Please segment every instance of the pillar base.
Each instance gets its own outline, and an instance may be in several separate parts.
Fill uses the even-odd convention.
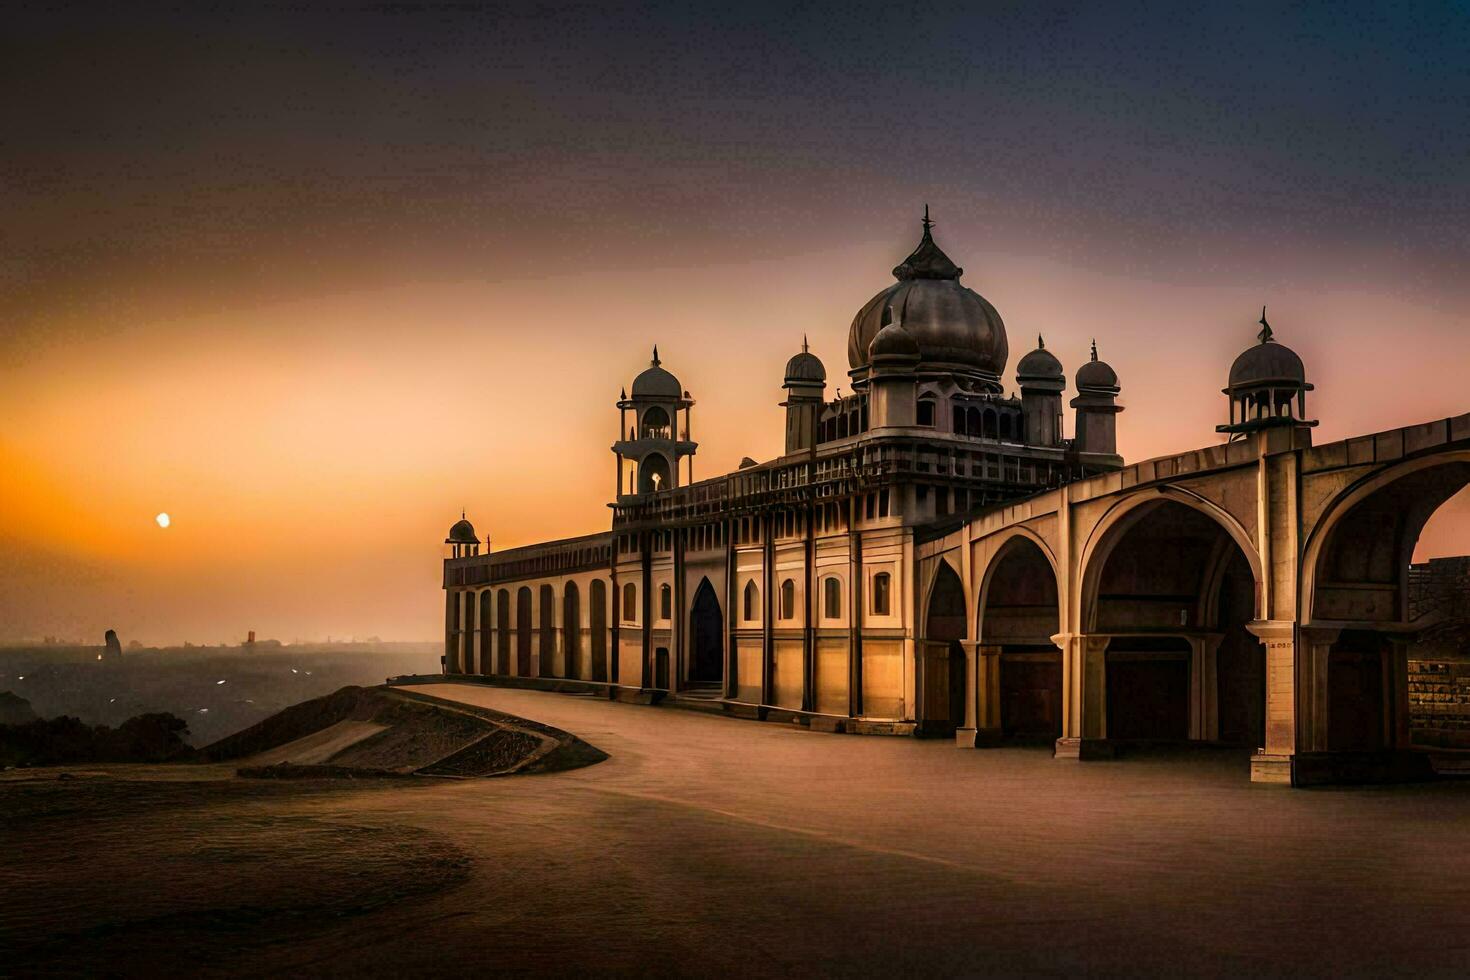
[[[1251,758],[1250,778],[1253,783],[1292,785],[1292,756],[1259,752]]]
[[[1059,760],[1082,761],[1102,759],[1112,759],[1116,757],[1116,746],[1105,739],[1081,738],[1063,738],[1056,739],[1053,757]]]

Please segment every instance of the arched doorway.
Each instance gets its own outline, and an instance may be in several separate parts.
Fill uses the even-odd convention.
[[[515,624],[517,652],[516,675],[526,677],[532,675],[532,593],[530,587],[522,586],[517,592]]]
[[[919,734],[952,735],[965,721],[965,696],[966,668],[965,653],[960,642],[966,635],[966,608],[963,584],[949,563],[941,560],[930,595],[919,664],[921,687]]]
[[[1307,548],[1305,573],[1309,578],[1309,627],[1303,630],[1303,655],[1326,674],[1326,696],[1305,735],[1309,747],[1337,752],[1373,752],[1409,749],[1412,745],[1470,748],[1470,734],[1447,722],[1443,692],[1456,690],[1470,672],[1459,665],[1470,610],[1464,598],[1470,594],[1470,559],[1452,556],[1470,543],[1458,506],[1470,478],[1470,458],[1462,452],[1437,459],[1414,460],[1384,472],[1347,492],[1329,507]]]
[[[598,682],[606,682],[608,678],[608,643],[607,620],[608,607],[607,584],[599,578],[592,581],[589,592],[590,609],[589,613],[591,668],[592,680]]]
[[[551,585],[541,585],[539,592],[539,624],[538,659],[539,673],[541,677],[550,678],[556,676],[555,592]]]
[[[704,578],[697,587],[691,608],[690,621],[691,655],[688,669],[690,686],[719,686],[724,680],[724,632],[723,617],[715,591],[708,579]]]
[[[563,598],[563,642],[565,654],[565,673],[568,678],[581,679],[582,675],[581,653],[582,645],[582,632],[579,588],[575,582],[567,582]]]
[[[1062,654],[1051,638],[1059,632],[1059,612],[1056,574],[1050,561],[1034,540],[1019,534],[1001,546],[984,582],[981,599],[980,638],[985,656],[994,657],[998,667],[994,703],[1000,717],[991,721],[1007,737],[1050,742],[1062,735]]]
[[[479,673],[488,675],[494,672],[493,650],[493,615],[492,592],[486,591],[480,595],[479,602],[480,619],[479,640],[480,655],[479,660]]]
[[[670,478],[670,468],[667,460],[661,453],[651,453],[640,462],[638,475],[639,493],[649,493],[669,489],[671,485]]]
[[[1265,649],[1244,627],[1256,617],[1257,585],[1249,558],[1224,523],[1198,506],[1158,497],[1133,506],[1106,531],[1083,573],[1083,632],[1105,641],[1103,699],[1108,740],[1182,741],[1187,739],[1228,743],[1253,750],[1265,744]]]
[[[499,589],[496,601],[496,670],[502,675],[509,675],[511,671],[510,657],[511,645],[511,612],[509,590]]]
[[[476,621],[476,601],[477,593],[470,591],[464,593],[465,609],[463,640],[463,649],[462,674],[473,674],[475,669]]]

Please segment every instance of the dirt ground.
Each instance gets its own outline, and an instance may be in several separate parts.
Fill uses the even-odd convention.
[[[957,750],[943,742],[817,734],[798,728],[529,691],[440,684],[416,689],[563,727],[611,755],[604,763],[568,772],[494,779],[263,783],[229,778],[229,767],[135,767],[0,775],[0,941],[15,973],[408,975],[481,973],[548,974],[945,975],[1011,973],[1378,974],[1463,975],[1470,960],[1470,782],[1384,788],[1297,790],[1250,785],[1244,756],[1216,751],[1164,753],[1109,762],[1060,763],[1038,749]]]

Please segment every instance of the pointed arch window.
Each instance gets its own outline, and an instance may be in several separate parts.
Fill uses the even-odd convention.
[[[780,594],[780,618],[784,620],[791,620],[795,618],[795,581],[789,578],[782,582]]]
[[[671,592],[671,588],[667,583],[660,586],[660,619],[667,621],[671,619],[672,605]]]
[[[630,582],[623,586],[623,620],[629,622],[637,621],[637,594],[635,584]]]
[[[748,581],[743,592],[743,619],[747,622],[755,622],[759,617],[759,591],[754,581]]]

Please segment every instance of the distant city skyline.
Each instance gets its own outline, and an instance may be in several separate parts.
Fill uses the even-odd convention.
[[[367,12],[17,13],[1,53],[10,101],[0,200],[7,216],[0,261],[0,637],[100,637],[107,627],[151,645],[245,636],[434,638],[443,623],[434,589],[444,530],[463,507],[497,549],[606,526],[618,390],[646,365],[652,343],[695,398],[696,479],[779,454],[781,368],[806,336],[842,389],[848,323],[912,246],[925,202],[942,245],[1004,318],[1012,347],[1005,382],[1040,332],[1071,376],[1095,339],[1122,382],[1119,448],[1129,461],[1216,443],[1226,372],[1268,303],[1273,328],[1307,363],[1319,442],[1464,412],[1470,294],[1463,277],[1470,213],[1470,78],[1463,67],[1470,13],[1452,8],[1387,10],[1370,5],[1211,12],[1156,6],[936,10],[920,18],[885,6],[689,12],[386,10]],[[1470,509],[1462,494],[1431,523],[1418,555],[1470,553]]]

